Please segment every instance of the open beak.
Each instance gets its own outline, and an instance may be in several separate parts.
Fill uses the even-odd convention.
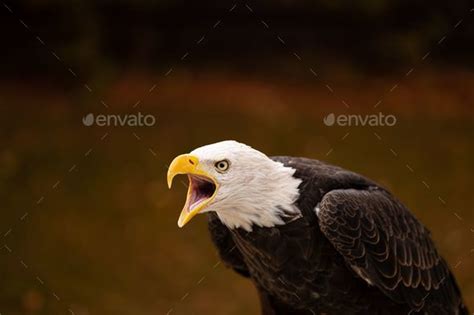
[[[189,184],[186,202],[181,212],[178,222],[178,226],[182,227],[188,222],[214,199],[217,191],[218,185],[215,179],[202,169],[199,164],[199,159],[195,156],[188,154],[183,154],[175,158],[170,165],[168,170],[167,177],[168,187],[171,188],[174,177],[180,174],[188,174]]]

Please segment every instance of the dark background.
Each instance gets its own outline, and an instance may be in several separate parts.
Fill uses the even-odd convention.
[[[270,155],[294,155],[321,159],[366,175],[391,189],[432,232],[439,249],[455,273],[469,307],[474,308],[474,226],[472,182],[474,167],[474,58],[474,3],[470,1],[397,1],[367,0],[350,3],[343,1],[180,2],[162,1],[100,1],[96,2],[35,0],[10,2],[0,1],[0,199],[3,205],[0,214],[0,314],[168,314],[255,314],[259,303],[251,283],[221,266],[207,235],[204,217],[198,217],[181,230],[175,225],[185,198],[185,187],[178,185],[170,192],[166,186],[166,167],[173,157],[207,143],[228,139],[240,140]],[[86,114],[134,114],[139,113],[155,115],[157,123],[152,127],[85,127],[81,120]],[[394,127],[325,126],[322,119],[331,112],[340,115],[394,114],[398,122]]]
[[[43,58],[44,51],[36,49],[38,43],[27,35],[40,35],[52,45],[58,55],[67,57],[67,62],[80,66],[80,73],[88,76],[101,77],[105,71],[113,75],[121,69],[133,67],[151,70],[161,70],[163,66],[177,61],[204,33],[210,36],[206,42],[206,53],[186,61],[186,66],[203,69],[224,67],[240,73],[262,75],[266,74],[283,75],[275,66],[287,62],[287,49],[295,50],[309,62],[328,61],[347,64],[363,72],[395,71],[407,63],[415,62],[444,35],[449,34],[449,47],[444,50],[442,59],[437,62],[453,64],[464,67],[473,65],[472,51],[474,30],[469,20],[472,1],[407,1],[367,0],[355,2],[339,1],[296,1],[224,2],[216,3],[203,1],[192,3],[181,1],[100,1],[95,2],[42,0],[11,2],[14,14],[2,8],[2,32],[4,69],[1,76],[22,78],[26,76],[36,75],[43,79],[46,71],[49,78],[64,82],[64,76],[54,65],[56,61]],[[462,31],[451,33],[453,26],[461,19],[467,19]],[[281,43],[269,40],[277,34],[286,39],[288,48],[282,47]],[[212,27],[217,21],[221,21],[220,30],[213,33]],[[235,3],[240,7],[237,11],[227,12]],[[262,20],[272,27],[268,31],[262,27]],[[18,18],[28,24],[32,29],[25,29]],[[253,9],[252,13],[246,8],[246,4]]]

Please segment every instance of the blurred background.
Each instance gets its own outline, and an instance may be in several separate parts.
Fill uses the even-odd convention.
[[[353,4],[342,1],[254,1],[244,2],[124,1],[80,1],[33,0],[27,1],[0,1],[1,66],[0,71],[0,238],[0,314],[257,314],[258,300],[252,284],[219,264],[216,253],[209,239],[204,215],[180,230],[176,224],[185,196],[186,186],[177,185],[169,192],[165,179],[167,163],[174,157],[204,144],[234,138],[271,155],[294,155],[320,159],[362,173],[391,189],[431,231],[439,249],[456,275],[469,308],[474,310],[474,225],[472,183],[474,168],[474,14],[472,1],[418,1],[364,0]],[[89,114],[122,115],[139,113],[157,118],[154,127],[84,126],[82,118]],[[392,114],[397,118],[396,126],[326,126],[322,119],[329,114],[344,115]]]

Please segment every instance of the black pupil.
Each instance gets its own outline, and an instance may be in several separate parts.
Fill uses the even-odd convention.
[[[223,162],[222,162],[220,163],[219,164],[219,168],[224,169],[226,166],[227,165]]]

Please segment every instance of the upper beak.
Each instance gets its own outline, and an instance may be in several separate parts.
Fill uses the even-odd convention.
[[[186,202],[178,220],[178,226],[182,227],[204,208],[213,198],[215,196],[215,192],[211,197],[202,201],[191,209],[191,197],[193,193],[192,176],[198,176],[206,178],[208,180],[213,182],[217,190],[216,180],[206,172],[202,170],[199,164],[199,160],[196,156],[188,154],[184,154],[178,156],[173,160],[168,169],[167,178],[168,187],[171,188],[175,176],[181,174],[188,174],[190,182],[189,184]]]
[[[176,175],[183,174],[192,174],[196,172],[197,165],[199,164],[198,158],[192,155],[187,154],[183,154],[176,157],[169,166],[167,174],[167,178],[168,188],[172,187],[173,180]]]

